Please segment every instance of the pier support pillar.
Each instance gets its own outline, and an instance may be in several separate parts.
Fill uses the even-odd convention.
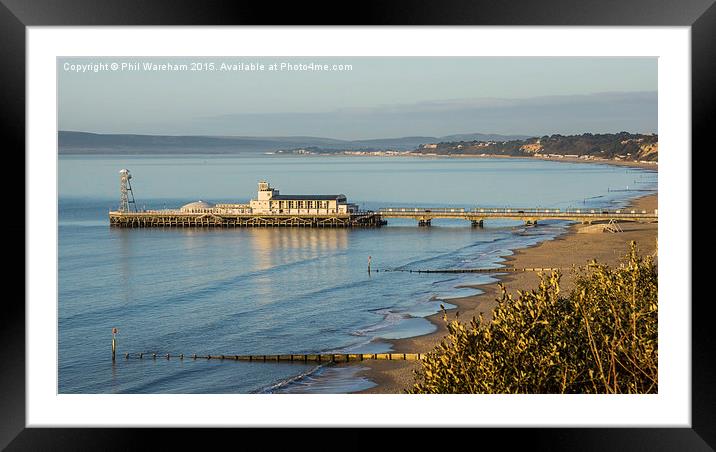
[[[484,227],[483,222],[483,220],[472,220],[471,222],[471,226],[474,228],[482,228]]]
[[[418,220],[418,226],[421,227],[430,227],[431,225],[431,220],[429,219],[420,219],[422,220]]]

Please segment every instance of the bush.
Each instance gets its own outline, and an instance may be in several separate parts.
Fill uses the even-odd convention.
[[[414,386],[406,391],[410,393],[656,393],[658,388],[657,297],[657,268],[652,258],[638,256],[636,245],[633,241],[629,252],[618,268],[611,268],[594,261],[576,270],[574,287],[567,297],[560,292],[560,272],[540,275],[539,289],[518,292],[516,299],[509,295],[500,283],[502,294],[494,311],[492,321],[485,321],[481,316],[466,324],[456,319],[447,323],[448,334],[422,363],[422,368],[416,371]]]

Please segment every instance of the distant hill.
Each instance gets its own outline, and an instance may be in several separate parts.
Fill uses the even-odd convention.
[[[461,141],[495,141],[518,140],[530,138],[528,135],[507,135],[491,134],[474,133],[470,134],[460,134],[444,136],[440,138],[440,142]]]
[[[632,161],[658,161],[658,134],[636,134],[625,132],[610,134],[587,134],[566,136],[557,134],[553,135],[513,140],[472,140],[446,141],[421,145],[412,152],[420,154],[453,155],[473,155],[477,154],[511,156],[534,156],[539,157],[550,156],[577,157],[585,159],[606,159]]]
[[[181,136],[125,134],[102,134],[73,131],[58,131],[58,148],[60,154],[85,154],[90,155],[111,154],[233,154],[275,152],[280,150],[308,148],[327,153],[351,150],[412,150],[424,144],[453,140],[457,137],[486,140],[491,139],[512,140],[526,138],[528,136],[506,136],[491,134],[477,134],[453,135],[445,137],[432,137],[422,136],[380,139],[356,140],[345,140],[317,137],[294,136],[284,137],[216,136]]]

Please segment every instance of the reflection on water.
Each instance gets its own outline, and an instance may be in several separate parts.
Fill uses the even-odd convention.
[[[279,231],[273,228],[252,228],[246,230],[246,234],[242,238],[247,241],[246,247],[251,250],[251,257],[256,264],[256,268],[260,270],[266,269],[293,261],[313,258],[327,252],[334,252],[348,248],[349,230],[345,229],[290,228],[283,228]],[[281,250],[280,254],[275,252]]]

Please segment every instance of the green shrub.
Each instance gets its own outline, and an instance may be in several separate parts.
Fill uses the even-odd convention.
[[[416,371],[414,386],[406,391],[410,393],[656,393],[658,388],[657,297],[657,267],[652,258],[638,256],[636,245],[633,241],[629,252],[618,268],[611,268],[593,261],[576,270],[574,287],[567,297],[560,292],[560,272],[540,275],[539,289],[518,292],[516,299],[509,295],[501,284],[502,294],[494,311],[492,321],[486,321],[481,316],[466,324],[456,319],[447,323],[448,334],[422,363],[422,367]]]

